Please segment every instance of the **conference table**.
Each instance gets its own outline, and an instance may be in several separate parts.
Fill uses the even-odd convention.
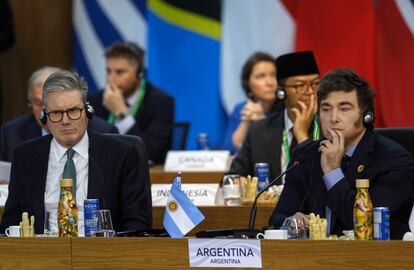
[[[34,238],[0,238],[0,269],[57,269],[61,270],[106,269],[189,269],[188,248],[188,239],[151,238],[46,238],[32,237]],[[358,269],[412,269],[414,265],[414,242],[392,241],[340,241],[290,240],[261,240],[262,268],[267,269]]]
[[[225,174],[226,173],[222,171],[202,172],[187,172],[183,171],[182,174],[182,179],[183,183],[190,183],[194,184],[199,183],[220,183],[220,182]],[[153,185],[154,183],[161,184],[171,184],[173,180],[176,175],[176,172],[165,172],[162,165],[155,165],[150,168],[150,180]]]

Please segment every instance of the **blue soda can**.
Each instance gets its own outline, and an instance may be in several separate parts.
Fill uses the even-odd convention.
[[[208,150],[210,149],[209,144],[209,137],[207,133],[199,133],[197,136],[197,149],[200,150]]]
[[[374,240],[390,240],[390,215],[389,208],[387,207],[375,207],[373,216],[374,222]]]
[[[85,237],[89,237],[91,236],[91,232],[100,230],[99,229],[98,219],[99,211],[99,200],[97,199],[85,199],[84,202],[84,225]]]
[[[265,188],[269,181],[268,179],[269,177],[269,164],[267,163],[256,163],[255,166],[255,175],[258,179],[258,183],[257,188],[258,192],[259,192]]]

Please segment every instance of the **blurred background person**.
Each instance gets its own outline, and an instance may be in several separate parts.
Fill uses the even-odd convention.
[[[39,118],[44,106],[42,96],[43,90],[43,86],[47,78],[52,74],[60,70],[59,68],[46,66],[34,71],[27,83],[27,105],[31,108],[32,112],[9,121],[2,125],[0,133],[0,160],[12,162],[15,147],[21,142],[48,134],[49,134],[49,129],[47,125],[42,123]],[[100,133],[118,133],[118,130],[114,126],[107,123],[98,117],[95,117],[88,122],[88,129],[90,129]]]
[[[103,91],[99,91],[91,95],[89,99],[95,109],[96,115],[106,119],[110,124],[114,124],[119,130],[121,134],[128,134],[138,136],[142,138],[146,146],[150,160],[155,163],[163,163],[167,152],[170,146],[174,120],[174,99],[166,93],[152,86],[144,77],[144,51],[137,44],[130,42],[117,42],[108,47],[105,53],[106,61],[106,86]]]
[[[311,139],[319,139],[319,129],[315,119],[316,107],[316,93],[318,89],[320,80],[319,71],[314,54],[310,51],[305,51],[286,54],[280,56],[276,59],[278,87],[276,94],[279,100],[283,100],[285,107],[286,108],[279,113],[274,114],[267,118],[257,121],[251,125],[248,131],[242,147],[233,161],[231,165],[230,172],[244,176],[251,175],[255,175],[255,163],[269,163],[269,178],[272,179],[278,175],[285,169],[296,146],[298,144]],[[277,184],[283,184],[282,178]]]
[[[252,122],[263,119],[273,113],[279,111],[283,108],[283,103],[277,103],[275,94],[277,86],[276,73],[276,66],[273,55],[263,52],[256,52],[248,58],[243,67],[241,73],[241,84],[249,100],[240,103],[236,105],[231,115],[224,140],[224,148],[235,154],[240,148],[246,136],[248,128]]]

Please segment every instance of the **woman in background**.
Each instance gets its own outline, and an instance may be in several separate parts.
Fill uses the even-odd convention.
[[[262,119],[279,110],[280,105],[276,104],[276,98],[275,94],[277,86],[275,61],[273,56],[267,53],[261,52],[257,52],[250,56],[247,60],[242,68],[241,77],[242,86],[249,100],[240,103],[236,105],[231,115],[224,140],[224,148],[230,151],[235,154],[240,148],[246,136],[248,128],[252,122]]]

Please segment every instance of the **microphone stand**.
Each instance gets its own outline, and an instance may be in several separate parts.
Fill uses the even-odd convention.
[[[269,188],[276,183],[277,179],[278,180],[289,171],[298,165],[299,165],[299,161],[296,161],[282,173],[274,179],[261,191],[257,194],[253,203],[249,219],[249,225],[247,229],[225,229],[209,230],[197,232],[196,235],[197,238],[256,238],[256,235],[262,230],[255,230],[254,227],[255,220],[257,208],[257,201],[260,195]]]
[[[249,222],[248,226],[248,230],[254,230],[254,227],[257,209],[257,201],[261,194],[268,190],[271,186],[273,186],[276,182],[277,181],[288,172],[299,164],[299,163],[300,162],[296,161],[282,173],[274,179],[263,189],[257,194],[253,203],[252,206],[250,214]]]

